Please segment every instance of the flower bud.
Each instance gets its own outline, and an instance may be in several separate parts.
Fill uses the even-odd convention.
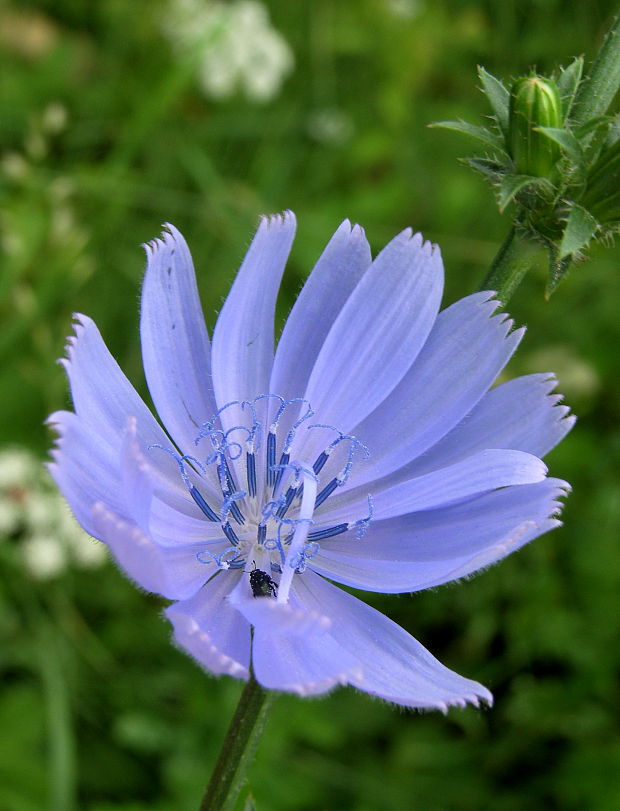
[[[589,170],[586,182],[586,188],[580,204],[590,211],[600,224],[610,224],[620,222],[620,139],[603,150],[597,160]]]
[[[508,146],[517,174],[542,177],[549,176],[553,167],[560,156],[560,146],[542,133],[534,130],[539,127],[559,127],[563,126],[562,104],[557,85],[551,80],[534,74],[517,80],[513,85],[510,96]]]

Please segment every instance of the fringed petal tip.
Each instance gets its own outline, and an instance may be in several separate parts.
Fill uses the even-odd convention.
[[[499,542],[484,550],[470,559],[449,575],[445,582],[453,582],[468,578],[493,565],[539,536],[562,526],[562,522],[557,517],[562,511],[564,504],[559,499],[564,498],[572,489],[567,482],[557,479],[548,479],[547,481],[556,485],[550,494],[549,509],[546,517],[539,520],[525,520],[515,528]]]
[[[334,233],[332,239],[339,237],[345,237],[349,240],[357,241],[362,240],[365,242],[366,238],[364,229],[360,224],[352,222],[349,218],[345,218],[340,224]]]
[[[53,441],[55,450],[61,449],[63,439],[69,429],[68,421],[69,422],[77,417],[73,412],[62,410],[58,410],[49,415],[44,422],[44,425],[54,432]]]
[[[364,690],[362,677],[353,687],[393,706],[422,713],[426,713],[438,711],[445,715],[452,709],[465,709],[470,706],[476,709],[489,709],[493,707],[494,701],[492,693],[481,684],[476,684],[476,692],[467,693],[440,700],[427,702],[419,701],[408,701],[401,698],[379,694],[371,690]]]
[[[490,289],[488,290],[483,290],[469,296],[472,300],[475,296],[480,298],[483,303],[488,303],[492,305],[493,309],[492,315],[501,315],[505,321],[510,318],[509,314],[504,310],[505,305],[499,296],[499,293],[495,290]],[[513,323],[511,319],[510,323]]]
[[[493,697],[490,691],[489,691],[480,684],[478,693],[473,693],[451,699],[445,702],[441,702],[435,707],[446,716],[450,708],[459,708],[464,709],[469,705],[477,709],[484,707],[489,708],[493,707]]]
[[[259,230],[263,228],[268,229],[273,229],[281,227],[289,227],[294,229],[296,226],[296,218],[294,213],[290,210],[286,209],[281,213],[277,213],[266,215],[261,215],[259,219]]]
[[[559,383],[556,375],[551,371],[546,373],[540,373],[531,376],[540,379],[547,401],[552,406],[552,411],[558,423],[562,423],[564,430],[563,436],[571,430],[577,419],[576,415],[572,413],[570,407],[564,404],[564,394],[555,391]]]
[[[550,495],[550,502],[548,515],[546,521],[540,522],[540,526],[544,526],[548,527],[538,533],[538,534],[561,527],[563,524],[559,518],[564,508],[564,504],[563,500],[572,492],[572,487],[568,482],[558,479],[551,478],[547,480],[555,485]]]
[[[411,250],[417,252],[421,252],[436,263],[442,263],[441,251],[439,245],[433,243],[429,240],[425,240],[422,232],[414,232],[411,227],[407,227],[394,238],[390,244],[401,244]]]
[[[75,312],[72,315],[72,322],[73,334],[67,336],[65,347],[65,356],[57,359],[57,362],[63,366],[67,372],[73,358],[76,344],[87,329],[93,327],[96,329],[94,322],[91,318],[81,313]]]
[[[72,431],[79,427],[80,424],[78,416],[72,411],[54,411],[45,421],[43,424],[53,431],[52,440],[52,446],[50,450],[50,461],[45,463],[46,470],[54,477],[54,472],[71,453],[74,448],[74,441],[71,437]]]
[[[560,512],[564,505],[558,499],[564,498],[572,492],[572,486],[565,480],[554,478],[549,478],[548,482],[552,484],[554,488],[551,493],[553,507],[555,508],[559,507]],[[549,514],[552,516],[558,514],[555,511]]]
[[[478,296],[484,301],[495,302],[495,308],[498,309],[504,307],[497,291],[492,289],[488,290],[483,290],[476,293],[471,297]]]
[[[499,318],[499,323],[506,325],[506,335],[514,329],[514,321],[504,309],[504,305],[497,292],[493,290],[480,291],[467,297],[470,300],[479,302],[480,306],[485,307],[488,311],[489,318]],[[518,329],[524,334],[526,330],[525,326]]]
[[[163,229],[160,237],[148,241],[141,244],[147,256],[147,260],[151,261],[157,252],[167,250],[174,254],[175,248],[179,248],[186,256],[187,259],[190,255],[189,248],[185,239],[182,234],[172,223],[164,222],[161,227]]]
[[[343,224],[347,223],[350,229],[351,236],[357,240],[362,240],[365,242],[366,238],[365,231],[363,227],[357,223],[351,223],[347,218]]]

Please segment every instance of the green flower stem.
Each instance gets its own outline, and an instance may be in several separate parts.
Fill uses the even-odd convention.
[[[526,272],[533,266],[539,247],[529,239],[524,236],[513,226],[493,261],[489,271],[480,286],[479,290],[497,290],[498,297],[505,306],[521,282]]]
[[[574,111],[571,116],[576,124],[584,123],[590,119],[606,113],[620,86],[620,14],[614,20],[601,49],[593,64],[588,77],[581,84],[575,100]]]
[[[251,672],[230,725],[210,781],[200,806],[200,811],[232,811],[244,782],[245,776],[253,757],[265,724],[266,718],[276,693],[264,689],[256,680]]]

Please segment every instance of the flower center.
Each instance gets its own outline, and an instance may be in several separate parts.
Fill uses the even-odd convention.
[[[368,449],[354,437],[343,433],[335,427],[311,422],[314,412],[304,398],[285,399],[279,395],[265,394],[251,400],[230,402],[203,424],[195,441],[196,447],[209,449],[206,459],[188,455],[180,456],[169,449],[156,445],[176,458],[184,481],[194,501],[208,520],[220,524],[222,536],[196,555],[199,561],[225,570],[242,568],[250,574],[254,596],[277,596],[278,601],[286,601],[293,574],[303,572],[309,560],[318,553],[321,541],[353,530],[360,539],[372,519],[372,499],[368,497],[368,516],[351,521],[332,523],[320,518],[327,500],[350,478],[356,452],[368,457]],[[217,481],[218,500],[204,494],[200,476]]]

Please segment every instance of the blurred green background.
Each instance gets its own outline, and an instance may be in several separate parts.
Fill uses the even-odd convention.
[[[145,393],[139,353],[138,298],[145,257],[139,244],[156,236],[165,220],[182,229],[192,249],[210,327],[261,213],[293,208],[300,224],[282,298],[282,316],[331,233],[345,216],[362,223],[375,250],[407,224],[441,244],[447,271],[446,303],[475,289],[508,229],[483,182],[456,161],[471,148],[460,136],[425,128],[429,121],[464,117],[475,122],[488,112],[476,84],[476,63],[507,79],[536,66],[543,72],[579,53],[593,56],[615,9],[615,2],[572,0],[334,0],[209,3],[198,0],[26,0],[0,3],[0,217],[1,237],[0,314],[0,678],[0,809],[4,811],[158,811],[196,809],[240,690],[238,681],[211,678],[169,643],[169,629],[159,615],[164,601],[137,591],[73,525],[38,465],[51,441],[43,423],[46,414],[68,404],[65,379],[58,365],[73,310],[91,314],[130,379]],[[451,809],[620,809],[619,663],[620,571],[619,405],[620,255],[611,245],[574,270],[550,302],[543,301],[544,268],[528,277],[509,308],[530,330],[508,373],[554,370],[580,422],[549,460],[550,468],[575,486],[564,513],[566,525],[473,581],[411,596],[368,599],[422,640],[446,665],[491,687],[496,708],[425,715],[403,712],[347,688],[319,700],[278,699],[249,778],[258,809],[438,810]]]

